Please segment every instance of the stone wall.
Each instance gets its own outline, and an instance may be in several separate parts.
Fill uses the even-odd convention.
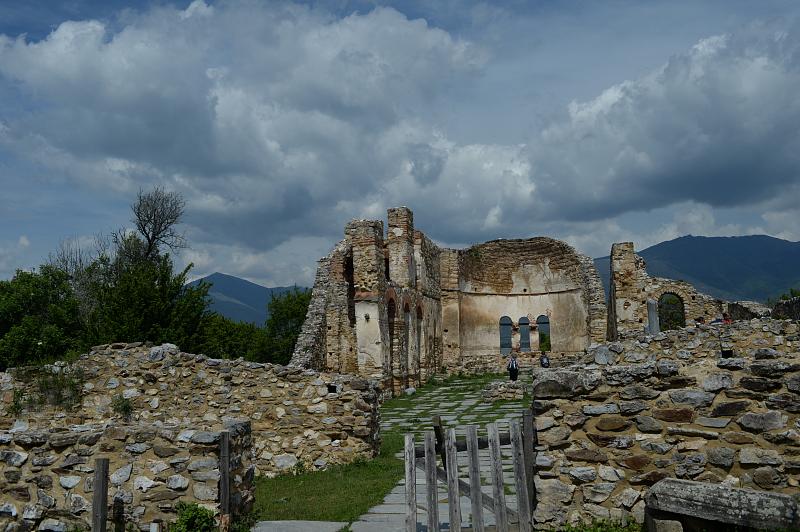
[[[0,527],[4,530],[67,530],[67,526],[88,530],[91,520],[95,459],[109,458],[109,531],[113,528],[112,522],[122,517],[126,523],[132,523],[145,530],[153,520],[171,521],[175,519],[175,505],[178,500],[197,503],[219,511],[220,450],[221,430],[205,431],[190,430],[167,424],[107,425],[91,424],[49,429],[30,429],[20,422],[13,430],[0,431],[0,461],[4,473],[0,481]],[[231,511],[234,516],[249,511],[253,500],[252,484],[255,468],[252,462],[250,422],[231,422],[223,428],[230,433],[230,491]]]
[[[613,243],[610,258],[610,292],[608,318],[608,338],[613,340],[628,335],[636,335],[642,332],[648,324],[648,300],[658,301],[664,294],[673,294],[679,297],[683,303],[685,318],[688,322],[702,316],[706,322],[710,322],[723,312],[722,302],[699,292],[688,282],[648,276],[644,259],[634,252],[633,242]]]
[[[582,255],[565,243],[544,237],[520,240],[495,240],[458,251],[457,307],[452,310],[452,323],[458,320],[458,350],[449,369],[467,373],[497,371],[504,365],[500,359],[499,319],[505,315],[513,321],[512,346],[520,343],[520,320],[525,317],[530,323],[530,350],[539,351],[539,339],[536,323],[538,316],[547,316],[550,324],[551,351],[555,353],[581,353],[593,342],[604,341],[606,334],[606,310],[602,286],[591,259]],[[452,259],[443,264],[448,275],[453,268]],[[447,336],[445,346],[452,345]]]
[[[221,360],[181,352],[171,344],[150,348],[134,343],[97,347],[70,366],[49,368],[54,371],[83,373],[83,381],[79,405],[73,410],[50,406],[37,411],[27,410],[17,416],[11,414],[15,393],[34,394],[38,382],[20,368],[0,375],[0,429],[10,427],[15,418],[24,419],[34,428],[43,429],[120,419],[112,404],[115,397],[128,399],[132,406],[131,422],[145,424],[160,423],[201,430],[212,430],[230,419],[242,419],[251,421],[253,461],[259,474],[272,475],[291,470],[296,464],[309,468],[324,468],[327,464],[349,462],[359,457],[372,457],[378,448],[379,404],[380,388],[373,382],[353,376],[323,373],[295,368],[237,360]]]
[[[800,336],[797,322],[759,319],[719,327],[710,326],[690,327],[650,336],[643,335],[590,348],[581,363],[552,369],[535,368],[533,390],[541,450],[538,455],[536,483],[540,502],[536,514],[537,527],[546,528],[572,521],[622,517],[631,513],[641,521],[647,487],[666,477],[721,483],[731,486],[797,494],[800,478]],[[731,358],[720,358],[720,349],[733,352]]]
[[[780,319],[787,319],[800,320],[800,297],[796,297],[790,299],[777,302],[774,307],[772,313],[773,317]]]

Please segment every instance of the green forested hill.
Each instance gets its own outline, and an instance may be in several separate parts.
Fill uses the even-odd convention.
[[[273,294],[277,296],[292,290],[292,287],[280,287],[268,288],[237,277],[217,272],[195,281],[189,284],[194,285],[204,281],[212,285],[209,291],[211,302],[210,308],[219,314],[234,321],[252,323],[259,326],[263,326],[268,316],[267,305]]]

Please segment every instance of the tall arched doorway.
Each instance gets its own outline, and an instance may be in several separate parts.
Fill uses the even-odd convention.
[[[551,330],[549,317],[545,315],[541,315],[537,317],[536,322],[539,340],[539,351],[544,352],[551,351]]]
[[[388,359],[387,364],[388,374],[393,387],[394,382],[395,368],[396,337],[395,333],[396,315],[396,304],[394,299],[389,299],[387,306],[388,347]]]
[[[530,352],[531,348],[530,337],[530,320],[526,317],[521,317],[518,322],[519,326],[520,341],[519,344],[521,352]]]
[[[502,316],[499,321],[500,349],[502,355],[506,355],[510,353],[512,348],[512,327],[513,323],[510,317],[506,316]]]
[[[412,360],[413,355],[410,343],[411,321],[411,311],[407,302],[404,307],[403,328],[403,341],[404,357],[402,358],[403,368],[403,388],[409,388],[409,374],[411,373],[413,365]]]
[[[681,328],[686,326],[685,313],[685,308],[683,300],[676,294],[668,292],[661,295],[658,301],[658,307],[659,327],[661,331]]]
[[[424,365],[424,356],[422,328],[423,320],[423,313],[421,307],[417,307],[415,327],[416,339],[414,368],[417,376],[417,385],[421,385],[422,381],[422,368]]]

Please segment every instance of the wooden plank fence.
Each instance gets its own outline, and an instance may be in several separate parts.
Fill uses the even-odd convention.
[[[425,473],[427,531],[439,531],[440,524],[437,490],[439,481],[446,486],[450,530],[459,530],[462,522],[460,495],[469,496],[471,509],[471,529],[475,532],[485,532],[484,508],[490,511],[495,515],[496,531],[507,532],[511,524],[516,524],[521,532],[529,532],[533,530],[532,518],[537,502],[534,483],[537,437],[532,410],[524,413],[521,421],[515,420],[510,422],[508,433],[499,433],[496,423],[487,425],[487,438],[478,437],[478,426],[466,425],[466,439],[457,440],[455,427],[444,429],[438,416],[433,417],[433,430],[424,432],[423,445],[416,446],[413,434],[405,434],[406,531],[412,532],[417,530],[417,517],[416,468],[422,469]],[[501,445],[511,445],[513,467],[518,506],[516,510],[507,506],[504,492]],[[492,492],[491,496],[481,490],[479,449],[488,449]],[[457,456],[459,452],[467,452],[468,483],[459,477]],[[441,463],[442,467],[437,467],[437,453]]]

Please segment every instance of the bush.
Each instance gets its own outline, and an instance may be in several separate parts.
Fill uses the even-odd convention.
[[[213,511],[194,503],[181,502],[176,503],[176,509],[178,513],[178,517],[177,521],[169,526],[169,532],[215,532],[219,529],[216,524]]]
[[[122,417],[126,421],[130,420],[131,416],[133,412],[133,404],[131,400],[127,398],[120,394],[117,394],[112,400],[111,406],[113,411]]]

